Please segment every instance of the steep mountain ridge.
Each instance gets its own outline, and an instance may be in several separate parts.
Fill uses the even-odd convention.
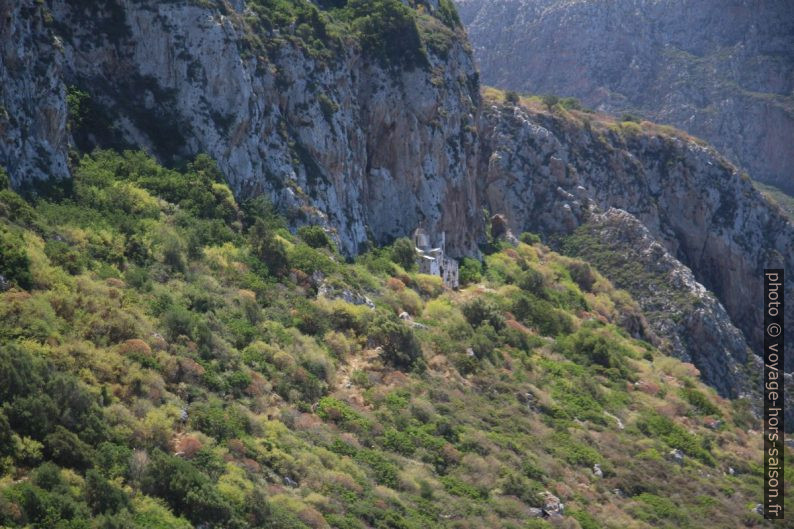
[[[460,252],[472,252],[479,218],[472,204],[467,204],[471,168],[466,162],[475,159],[475,116],[479,96],[474,65],[461,29],[453,28],[426,14],[417,17],[418,29],[435,35],[417,60],[426,64],[385,64],[368,43],[364,45],[337,30],[305,1],[306,12],[283,13],[292,23],[277,20],[279,2],[250,2],[245,14],[226,3],[109,1],[99,15],[81,2],[54,1],[49,8],[32,1],[3,3],[9,52],[27,56],[34,52],[10,46],[15,40],[51,41],[51,52],[65,72],[48,84],[62,82],[51,94],[56,101],[45,130],[58,130],[58,135],[31,135],[22,151],[2,153],[15,183],[49,176],[37,167],[54,165],[38,147],[51,145],[62,158],[67,147],[66,122],[67,85],[87,94],[85,124],[106,129],[87,134],[83,147],[141,145],[171,161],[204,151],[217,160],[238,197],[267,193],[290,217],[334,226],[344,252],[355,255],[370,235],[378,241],[390,240],[423,222],[429,230],[450,230],[450,244]],[[18,108],[16,101],[37,90],[42,80],[31,75],[22,91],[4,91],[5,108]],[[434,206],[447,198],[460,207],[440,210]],[[29,101],[23,113],[32,119],[39,112]],[[430,1],[426,10],[440,9],[437,1]],[[394,9],[397,14],[407,16],[408,8]],[[7,72],[7,77],[18,77],[16,70]],[[66,176],[65,168],[51,176]]]
[[[794,19],[789,1],[708,0],[693,2],[682,0],[620,0],[607,2],[574,0],[455,0],[476,51],[484,82],[493,86],[538,94],[550,93],[581,98],[585,105],[612,113],[634,112],[656,122],[671,124],[709,141],[731,160],[746,169],[753,178],[793,192],[794,151],[789,140],[794,132]]]
[[[447,2],[351,2],[352,7],[319,9],[307,2],[203,2],[105,1],[97,12],[83,2],[56,0],[46,3],[0,1],[4,88],[0,98],[5,109],[0,157],[16,188],[36,188],[49,179],[68,178],[68,148],[141,146],[176,166],[201,151],[213,157],[239,200],[266,193],[294,225],[318,223],[330,229],[344,255],[352,256],[372,243],[383,244],[422,225],[430,232],[447,232],[448,247],[454,256],[475,255],[486,240],[484,211],[505,214],[512,231],[536,230],[562,245],[581,227],[604,213],[664,256],[677,276],[684,278],[673,291],[647,292],[639,285],[615,283],[632,291],[649,314],[666,351],[695,362],[705,378],[729,397],[756,390],[746,365],[759,343],[760,271],[767,265],[790,265],[794,258],[792,226],[717,153],[674,131],[656,128],[648,135],[638,123],[600,124],[604,116],[574,115],[559,106],[543,112],[538,103],[505,104],[499,95],[483,104],[470,47]],[[596,259],[593,248],[568,243],[569,250]],[[654,269],[654,252],[632,249],[650,257],[644,262],[646,271]],[[609,233],[596,229],[590,233],[609,247]],[[389,12],[382,18],[366,11],[371,5]]]
[[[655,127],[631,122],[601,122],[588,113],[558,108],[557,112],[544,111],[535,103],[535,109],[496,102],[486,105],[483,118],[492,128],[482,127],[483,144],[489,146],[490,155],[480,173],[487,175],[483,192],[491,209],[505,214],[514,230],[560,234],[571,233],[595,212],[619,207],[638,219],[672,255],[694,271],[697,279],[716,294],[757,351],[761,346],[761,300],[763,267],[790,267],[794,262],[791,224],[781,213],[769,207],[756,189],[727,161],[705,145]]]

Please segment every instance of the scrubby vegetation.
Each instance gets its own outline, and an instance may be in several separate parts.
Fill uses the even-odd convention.
[[[38,528],[328,528],[711,527],[764,526],[752,509],[762,494],[758,424],[739,403],[726,402],[698,382],[694,367],[663,356],[619,327],[621,313],[638,310],[634,302],[583,262],[557,255],[527,234],[517,246],[497,246],[483,261],[464,260],[462,291],[444,290],[438,278],[417,273],[411,266],[412,248],[403,241],[346,263],[334,249],[333,234],[311,225],[292,233],[263,199],[238,204],[210,160],[200,156],[183,171],[167,170],[142,153],[98,152],[79,161],[72,187],[60,198],[28,202],[6,188],[0,196],[0,526]],[[549,521],[533,517],[550,492],[567,505],[562,518]],[[681,450],[684,461],[672,460],[670,451]]]
[[[429,67],[428,49],[443,54],[462,27],[452,0],[442,0],[438,3],[416,0],[405,2],[398,0],[322,0],[318,2],[307,0],[251,0],[246,21],[249,32],[247,41],[250,54],[277,50],[282,38],[298,45],[317,59],[330,62],[343,47],[349,46],[351,37],[355,39],[365,56],[374,63],[394,71],[410,70]],[[275,30],[279,31],[276,38],[263,38],[264,35],[272,35]]]

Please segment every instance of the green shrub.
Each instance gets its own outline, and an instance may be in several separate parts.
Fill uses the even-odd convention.
[[[544,279],[541,273],[533,268],[529,267],[523,271],[517,279],[516,284],[523,290],[530,293],[539,298],[544,298],[546,295],[544,288]]]
[[[580,289],[586,292],[590,292],[596,281],[595,273],[589,264],[583,262],[575,261],[568,266],[568,270],[574,282],[578,285]]]
[[[634,511],[638,518],[654,525],[660,524],[665,521],[672,521],[677,522],[684,526],[683,522],[686,522],[686,517],[670,499],[646,492],[644,492],[635,497],[640,504]]]
[[[392,261],[398,264],[406,270],[413,270],[416,266],[416,260],[417,256],[413,240],[406,238],[399,238],[393,244],[391,252],[391,257]]]
[[[519,474],[511,472],[507,477],[503,483],[502,488],[504,494],[516,496],[528,505],[535,506],[540,506],[544,503],[542,497],[543,489],[538,483],[534,482]]]
[[[414,12],[397,0],[349,0],[348,7],[354,19],[353,24],[359,35],[359,39],[365,54],[378,61],[383,67],[395,70],[411,70],[418,67],[422,68],[429,64],[416,23]]]
[[[603,458],[595,449],[585,444],[575,440],[568,434],[564,432],[558,432],[554,434],[549,442],[550,449],[557,455],[572,465],[588,467],[592,467],[595,464],[603,463]]]
[[[250,428],[249,420],[245,414],[235,406],[224,407],[218,400],[204,403],[199,403],[192,406],[189,414],[192,427],[205,433],[219,440],[223,440],[242,437]]]
[[[500,341],[500,336],[490,323],[484,323],[478,326],[471,340],[471,347],[477,359],[481,360],[486,359],[493,360],[495,351]]]
[[[44,439],[45,453],[47,457],[63,466],[84,470],[92,466],[94,458],[94,452],[90,445],[84,442],[76,435],[62,426],[57,426],[54,432]]]
[[[452,0],[439,0],[438,16],[443,23],[452,29],[454,29],[462,26],[457,9]]]
[[[581,364],[595,367],[612,378],[624,378],[629,374],[625,358],[630,352],[618,341],[617,337],[606,329],[597,329],[592,325],[584,325],[575,333],[557,341],[557,349],[576,362]]]
[[[356,452],[355,459],[365,463],[371,468],[375,481],[379,484],[394,488],[398,487],[399,471],[397,465],[379,451],[367,449],[363,449]]]
[[[488,489],[474,486],[452,476],[442,476],[440,480],[446,491],[453,495],[468,498],[474,500],[486,500],[489,495]]]
[[[421,346],[412,329],[408,327],[405,323],[393,316],[380,316],[370,324],[368,333],[371,339],[378,345],[382,347],[382,357],[384,361],[399,369],[411,369],[419,365],[422,357]]]
[[[182,336],[192,337],[197,323],[197,319],[195,315],[183,306],[179,305],[174,305],[169,307],[163,315],[162,319],[168,338],[173,341]]]
[[[12,402],[15,398],[27,395],[31,392],[36,391],[43,384],[42,377],[42,369],[39,362],[34,361],[33,357],[26,351],[11,343],[0,344],[0,402],[5,403]]]
[[[720,415],[719,408],[711,402],[705,394],[693,388],[683,388],[680,393],[688,403],[693,406],[695,413],[701,415]]]
[[[519,237],[520,242],[525,244],[532,245],[539,244],[541,241],[540,237],[537,234],[529,232],[522,232]]]
[[[232,518],[232,510],[230,505],[220,494],[209,478],[190,462],[159,452],[155,452],[144,476],[143,488],[146,492],[163,498],[177,514],[182,515],[197,524],[224,525]]]
[[[552,110],[560,101],[560,99],[557,95],[549,94],[542,97],[543,104],[547,107],[548,110]]]
[[[25,244],[21,237],[13,233],[4,226],[0,225],[0,275],[7,281],[9,281],[24,289],[30,289],[33,283],[33,279],[30,270],[30,262],[25,249]]]
[[[330,249],[332,246],[331,241],[324,229],[320,226],[314,225],[309,226],[303,226],[299,228],[297,234],[306,244],[313,248],[317,249],[326,248]]]
[[[507,91],[506,91],[504,96],[505,100],[505,102],[512,105],[516,105],[519,104],[520,99],[518,94],[515,91],[509,90]]]
[[[114,485],[95,469],[91,469],[86,474],[85,491],[86,489],[86,502],[95,514],[115,513],[125,508],[129,505],[129,499],[123,490]]]
[[[371,427],[370,421],[356,412],[347,404],[333,397],[322,397],[318,403],[316,410],[317,415],[324,420],[333,422],[346,429],[357,431],[365,431]]]
[[[325,94],[322,93],[318,95],[318,100],[320,107],[322,113],[325,119],[331,124],[335,113],[339,110],[339,106],[329,97]]]
[[[579,522],[582,529],[601,529],[602,525],[592,516],[585,511],[579,510],[575,510],[567,513],[569,515]]]
[[[515,297],[511,307],[511,311],[517,319],[532,327],[536,328],[541,335],[548,336],[558,336],[570,333],[573,329],[573,322],[569,314],[556,308],[547,301],[528,294],[523,294]],[[527,288],[536,288],[534,284],[522,283]],[[533,278],[530,274],[526,278]]]
[[[288,258],[291,268],[300,270],[310,276],[316,272],[320,272],[326,275],[331,274],[338,266],[329,257],[327,253],[313,248],[305,244],[295,244],[288,253]]]
[[[713,456],[709,453],[705,446],[703,441],[695,434],[691,434],[667,417],[658,413],[652,413],[640,418],[637,422],[637,426],[640,431],[647,436],[660,439],[671,447],[679,449],[689,456],[695,457],[707,464],[714,465],[715,463]]]
[[[268,226],[263,219],[257,218],[250,230],[249,235],[253,255],[265,263],[270,273],[276,276],[282,276],[287,272],[289,263],[286,246],[279,240]]]
[[[461,308],[462,312],[467,321],[475,328],[487,323],[495,330],[501,330],[505,324],[504,318],[498,308],[492,303],[481,297],[478,297],[465,304]]]
[[[464,257],[461,262],[459,270],[459,278],[460,284],[464,286],[480,282],[482,277],[482,265],[479,260],[466,257]]]
[[[0,458],[7,456],[14,456],[14,446],[13,431],[7,417],[0,408]]]
[[[582,110],[582,106],[580,101],[576,98],[572,97],[567,97],[560,99],[559,103],[563,108],[571,110]]]

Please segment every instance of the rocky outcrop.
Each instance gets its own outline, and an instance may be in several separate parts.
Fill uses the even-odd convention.
[[[68,134],[66,124],[67,113],[63,80],[63,57],[62,42],[51,30],[52,18],[47,16],[47,11],[35,2],[4,1],[0,2],[0,162],[11,176],[14,186],[23,183],[68,178],[67,156]]]
[[[655,122],[672,124],[714,144],[723,154],[746,169],[752,177],[794,193],[794,150],[790,139],[794,134],[794,22],[789,1],[705,0],[694,2],[682,0],[618,0],[613,2],[556,0],[456,0],[476,51],[485,84],[537,94],[553,93],[580,98],[586,106],[613,113],[636,112]]]
[[[794,264],[794,228],[786,218],[771,206],[733,166],[712,149],[681,136],[645,131],[635,124],[624,126],[587,121],[582,122],[560,115],[513,106],[492,104],[485,107],[481,132],[483,147],[481,191],[486,206],[505,215],[515,232],[530,230],[553,236],[573,233],[579,226],[594,219],[593,214],[618,207],[634,216],[670,255],[692,270],[695,279],[715,294],[754,351],[762,350],[762,272],[765,267],[791,268]],[[792,293],[791,281],[785,291]],[[788,370],[794,366],[790,357]]]
[[[599,117],[581,112],[575,115],[485,101],[480,130],[482,146],[479,192],[487,209],[501,212],[513,232],[536,231],[562,250],[588,260],[619,287],[628,290],[640,304],[655,335],[661,338],[660,348],[697,366],[703,378],[726,397],[749,396],[756,404],[760,403],[760,359],[752,353],[762,350],[762,292],[764,267],[790,269],[794,264],[794,226],[753,188],[752,184],[714,150],[683,135],[651,127],[645,131],[640,125],[599,121]],[[785,370],[791,371],[794,366],[790,352]],[[794,294],[790,280],[785,287],[788,294]],[[790,375],[785,382],[794,391]],[[789,315],[787,329],[794,324]]]
[[[629,290],[640,305],[656,335],[660,337],[659,348],[667,353],[694,364],[701,372],[705,381],[716,388],[724,396],[734,397],[750,395],[754,389],[750,382],[752,373],[761,370],[760,358],[752,354],[743,334],[734,325],[719,300],[701,284],[697,282],[691,270],[670,254],[633,215],[623,210],[611,208],[603,213],[593,213],[565,248],[571,253],[597,263],[612,277],[618,287]]]

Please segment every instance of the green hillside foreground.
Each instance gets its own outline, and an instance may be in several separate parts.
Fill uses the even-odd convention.
[[[760,426],[745,401],[725,401],[699,382],[695,367],[665,356],[619,327],[642,318],[635,302],[584,262],[556,254],[527,234],[517,246],[491,242],[483,264],[464,260],[461,291],[444,290],[439,279],[412,271],[412,247],[402,240],[346,263],[322,228],[306,226],[293,235],[263,199],[238,205],[213,164],[201,156],[183,171],[164,169],[143,153],[98,152],[79,161],[72,184],[28,201],[6,188],[0,194],[0,526],[42,528],[424,528],[520,528],[773,527],[752,510],[762,499]],[[546,520],[532,517],[549,501],[547,491],[565,503],[563,516]]]

